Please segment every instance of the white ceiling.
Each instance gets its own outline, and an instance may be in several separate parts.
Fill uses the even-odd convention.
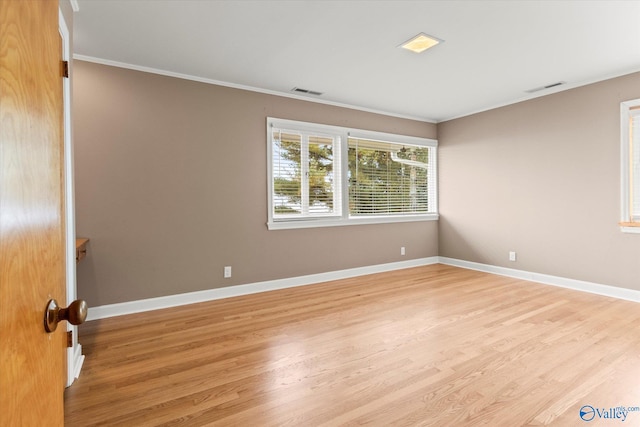
[[[154,69],[164,73],[290,96],[293,86],[321,92],[322,96],[306,96],[302,98],[424,120],[438,122],[640,70],[640,1],[304,1],[110,0],[78,0],[79,10],[74,17],[74,48],[76,57]],[[421,31],[446,41],[420,55],[396,47]],[[567,82],[562,86],[531,94],[525,91],[560,81]]]

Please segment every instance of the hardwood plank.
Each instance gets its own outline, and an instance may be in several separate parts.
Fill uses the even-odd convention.
[[[189,425],[331,426],[342,425],[418,425],[453,426],[580,425],[579,409],[584,405],[614,406],[640,406],[640,386],[629,375],[640,378],[640,306],[635,303],[442,265],[433,265],[163,310],[90,322],[79,329],[87,358],[81,378],[66,392],[65,412],[67,425]],[[640,425],[640,412],[628,414],[628,420]]]

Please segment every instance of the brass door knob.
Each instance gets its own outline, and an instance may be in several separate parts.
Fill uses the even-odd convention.
[[[66,308],[60,308],[56,300],[54,299],[50,299],[45,310],[44,321],[45,330],[49,333],[55,331],[59,322],[65,320],[74,325],[82,324],[86,319],[88,311],[88,304],[83,300],[75,300]]]

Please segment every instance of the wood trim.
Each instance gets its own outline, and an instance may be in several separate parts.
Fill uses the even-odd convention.
[[[77,238],[76,241],[76,263],[78,263],[83,259],[85,258],[86,254],[87,251],[86,246],[89,241],[89,239],[85,238]]]

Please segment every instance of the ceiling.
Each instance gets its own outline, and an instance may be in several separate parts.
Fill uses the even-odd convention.
[[[74,14],[74,49],[75,57],[216,83],[428,121],[438,122],[640,70],[640,1],[307,1],[77,0],[80,9]],[[421,31],[442,39],[443,43],[421,54],[416,54],[397,47]],[[316,91],[323,95],[297,95],[290,91],[295,87]],[[566,84],[534,93],[525,92],[562,81]]]

